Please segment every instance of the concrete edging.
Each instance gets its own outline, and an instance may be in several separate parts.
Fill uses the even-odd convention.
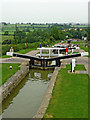
[[[5,98],[6,100],[6,98],[17,85],[25,78],[29,71],[29,68],[26,63],[22,63],[21,65],[21,69],[19,70],[5,82],[0,88],[0,105]]]
[[[50,98],[52,97],[52,93],[53,89],[56,79],[58,72],[60,69],[60,67],[56,67],[54,71],[49,84],[47,90],[45,94],[42,102],[36,114],[33,118],[43,118],[44,115],[49,104]]]

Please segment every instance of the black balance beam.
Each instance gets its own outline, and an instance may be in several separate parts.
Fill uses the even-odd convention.
[[[50,61],[58,59],[64,59],[76,57],[80,57],[81,55],[81,53],[75,54],[71,54],[63,56],[50,58],[44,59],[46,58],[39,58],[32,56],[22,54],[14,53],[13,52],[13,56],[24,58],[28,59],[32,59],[42,61],[43,60]]]

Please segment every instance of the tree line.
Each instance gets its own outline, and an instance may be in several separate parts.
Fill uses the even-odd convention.
[[[23,31],[20,31],[17,27],[16,30],[14,33],[14,39],[13,40],[3,41],[2,45],[3,44],[12,44],[27,43],[42,42],[47,42],[48,43],[53,42],[59,40],[64,40],[65,38],[65,33],[57,28],[58,27],[54,27],[50,30],[48,29],[42,30],[44,29],[33,30],[35,31],[30,31],[27,33]]]
[[[2,45],[3,44],[12,44],[27,43],[42,42],[47,42],[48,44],[55,41],[59,40],[63,40],[67,38],[65,37],[68,36],[68,39],[75,38],[82,39],[82,36],[87,37],[88,35],[88,28],[87,28],[80,30],[80,28],[77,28],[77,30],[73,29],[68,30],[70,29],[64,31],[59,29],[57,26],[54,26],[48,29],[49,28],[45,29],[38,29],[33,31],[29,31],[27,32],[19,30],[17,26],[16,25],[16,29],[13,36],[14,36],[14,39],[12,40],[7,40],[3,41]],[[8,32],[5,32],[6,35],[8,35]]]

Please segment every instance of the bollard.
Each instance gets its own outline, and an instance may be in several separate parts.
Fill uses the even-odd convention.
[[[72,72],[76,71],[74,70],[75,64],[75,59],[72,59],[71,68],[71,72]]]
[[[9,69],[12,69],[12,66],[9,66]]]

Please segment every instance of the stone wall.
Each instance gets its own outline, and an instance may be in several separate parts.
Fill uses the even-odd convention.
[[[20,82],[25,78],[29,71],[29,66],[27,66],[27,63],[22,63],[21,65],[21,69],[19,70],[12,76],[7,80],[8,81],[4,83],[0,88],[0,103],[2,103],[2,102],[11,92],[17,85],[19,85]]]

